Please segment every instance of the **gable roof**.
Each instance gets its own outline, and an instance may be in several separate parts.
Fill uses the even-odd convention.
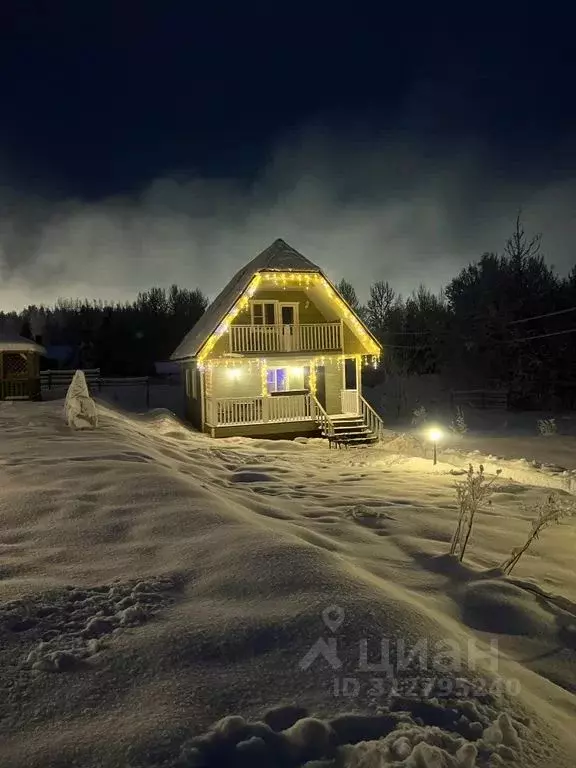
[[[44,347],[34,341],[18,335],[6,334],[0,334],[0,351],[31,352],[36,352],[42,355],[46,355],[46,351]]]
[[[319,274],[329,282],[320,268],[281,239],[277,239],[247,264],[239,270],[209,306],[170,357],[171,360],[179,360],[197,356],[206,342],[217,329],[227,314],[234,306],[248,287],[255,274],[262,271],[297,272],[306,272]]]
[[[244,292],[255,274],[260,271],[292,271],[321,273],[321,269],[281,239],[277,239],[269,246],[236,273],[205,311],[171,356],[171,360],[176,360],[196,356],[206,341],[219,325],[224,317]]]

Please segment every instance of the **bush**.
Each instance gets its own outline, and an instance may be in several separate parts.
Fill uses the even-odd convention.
[[[468,430],[468,427],[465,420],[463,409],[459,406],[456,409],[455,415],[452,420],[449,427],[451,431],[455,434],[462,436],[466,434]]]
[[[513,549],[510,556],[501,566],[504,573],[509,575],[522,556],[528,549],[534,540],[539,538],[540,532],[553,524],[559,524],[561,520],[572,516],[576,516],[576,504],[571,500],[567,501],[565,500],[561,501],[556,494],[550,494],[547,499],[536,506],[535,511],[537,512],[536,516],[532,519],[530,531],[526,540],[522,547]]]
[[[412,425],[415,427],[421,427],[427,422],[428,416],[427,410],[424,406],[420,406],[413,410]]]
[[[542,419],[538,420],[537,424],[540,435],[544,436],[548,436],[553,435],[557,433],[557,426],[556,422],[554,418],[547,419]]]
[[[490,497],[494,490],[492,486],[496,477],[489,481],[485,478],[483,465],[479,465],[479,469],[476,473],[471,463],[465,479],[455,484],[458,507],[458,520],[451,543],[450,554],[457,555],[462,562],[471,533],[476,513],[484,506],[491,504]],[[502,472],[498,469],[497,476]]]

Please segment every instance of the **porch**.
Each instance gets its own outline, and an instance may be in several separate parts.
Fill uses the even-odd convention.
[[[208,426],[213,427],[296,423],[321,421],[323,409],[314,396],[309,392],[284,394],[272,394],[267,396],[247,397],[205,397],[205,421]],[[340,394],[341,412],[330,416],[361,415],[360,398],[357,390],[342,390]]]

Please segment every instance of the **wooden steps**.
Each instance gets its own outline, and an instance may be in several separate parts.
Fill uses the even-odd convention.
[[[325,428],[322,429],[322,436],[329,440],[329,447],[345,447],[372,444],[378,441],[378,437],[370,429],[365,423],[362,416],[339,414],[330,416],[331,427],[327,432]]]

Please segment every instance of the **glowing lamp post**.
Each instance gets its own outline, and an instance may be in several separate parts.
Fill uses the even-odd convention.
[[[437,465],[437,442],[441,439],[442,435],[442,431],[437,428],[432,428],[429,432],[429,438],[433,445],[433,465]]]

